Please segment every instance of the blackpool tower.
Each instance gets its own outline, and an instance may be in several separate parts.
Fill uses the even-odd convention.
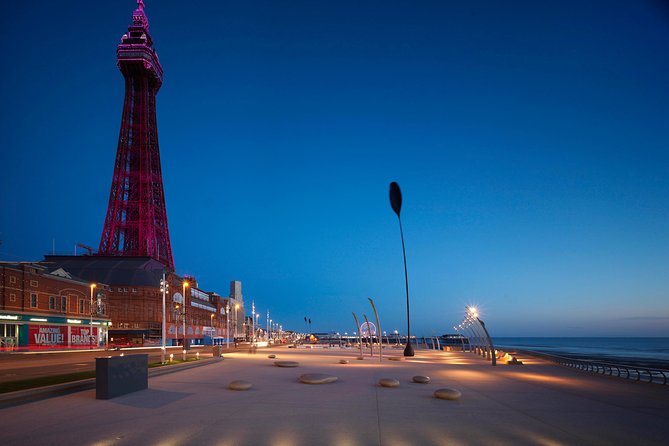
[[[162,84],[163,72],[149,32],[149,23],[144,11],[144,0],[138,0],[127,34],[123,35],[117,49],[117,64],[125,80],[125,94],[120,131],[108,207],[99,248],[99,255],[120,256],[148,256],[157,260],[173,271],[174,265],[169,235],[160,160],[156,118],[156,95]]]

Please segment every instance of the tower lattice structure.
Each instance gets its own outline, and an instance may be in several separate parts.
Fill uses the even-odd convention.
[[[120,131],[109,202],[99,248],[99,255],[126,256],[149,256],[161,262],[171,270],[175,270],[169,235],[160,160],[156,116],[156,95],[162,84],[163,70],[158,59],[149,30],[149,23],[144,11],[144,0],[138,0],[127,34],[123,35],[117,49],[117,64],[125,80],[125,94]]]

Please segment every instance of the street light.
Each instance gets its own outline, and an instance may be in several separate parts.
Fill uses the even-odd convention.
[[[185,352],[187,348],[186,341],[187,343],[186,322],[186,289],[189,285],[188,281],[183,281],[182,285],[183,295],[183,325],[184,333],[183,348],[184,352]]]
[[[175,324],[175,334],[174,345],[178,345],[178,330],[179,320],[178,320],[181,313],[180,308],[180,304],[177,303],[175,306],[174,316],[175,316],[174,320]]]
[[[216,314],[212,313],[210,315],[210,322],[211,332],[210,330],[212,341],[212,347],[214,344],[214,338],[216,334],[216,330],[214,326],[213,322],[215,315]]]
[[[408,282],[408,276],[406,262],[405,246],[400,215],[402,203],[402,194],[399,185],[395,182],[391,182],[390,187],[389,194],[391,206],[398,218],[400,229],[403,252],[405,279],[406,298],[407,318],[407,344],[404,351],[404,356],[414,356],[414,351],[411,344],[410,327],[409,295]]]
[[[92,349],[93,339],[93,297],[94,289],[96,288],[96,284],[94,283],[90,285],[90,311],[89,338]]]
[[[485,334],[489,346],[491,359],[491,364],[496,367],[496,356],[494,346],[491,338],[490,337],[484,322],[478,317],[479,315],[477,309],[474,307],[469,307],[469,310],[473,318],[479,323]]]
[[[254,328],[254,337],[256,337],[259,330],[258,325],[260,314],[258,313],[254,316],[256,316],[256,320]]]
[[[225,314],[226,312],[226,349],[229,350],[229,333],[230,335],[229,325],[230,317],[229,319],[230,308],[230,304],[229,299],[226,303]]]
[[[168,285],[166,279],[166,275],[164,271],[163,273],[161,282],[162,302],[162,338],[161,359],[161,363],[165,363],[166,343],[166,295],[168,291]]]
[[[237,330],[238,320],[237,311],[239,307],[239,305],[237,302],[235,305],[235,311],[234,336],[236,339],[237,335]]]

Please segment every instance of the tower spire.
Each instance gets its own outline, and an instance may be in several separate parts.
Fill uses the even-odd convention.
[[[132,16],[132,21],[117,48],[117,64],[125,80],[125,95],[122,118],[109,202],[99,249],[100,255],[125,256],[149,256],[164,264],[169,270],[174,270],[174,266],[168,229],[161,169],[156,116],[156,95],[162,84],[163,71],[148,30],[149,24],[144,11],[144,2],[139,0]]]

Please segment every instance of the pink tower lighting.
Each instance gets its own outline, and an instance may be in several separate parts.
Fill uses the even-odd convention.
[[[173,271],[174,265],[168,228],[160,160],[156,116],[156,95],[162,84],[163,70],[158,59],[149,30],[149,23],[144,11],[144,1],[138,0],[137,7],[132,16],[132,22],[117,48],[117,64],[125,80],[125,95],[116,157],[108,206],[99,248],[99,255],[124,256],[149,256],[157,260]]]

